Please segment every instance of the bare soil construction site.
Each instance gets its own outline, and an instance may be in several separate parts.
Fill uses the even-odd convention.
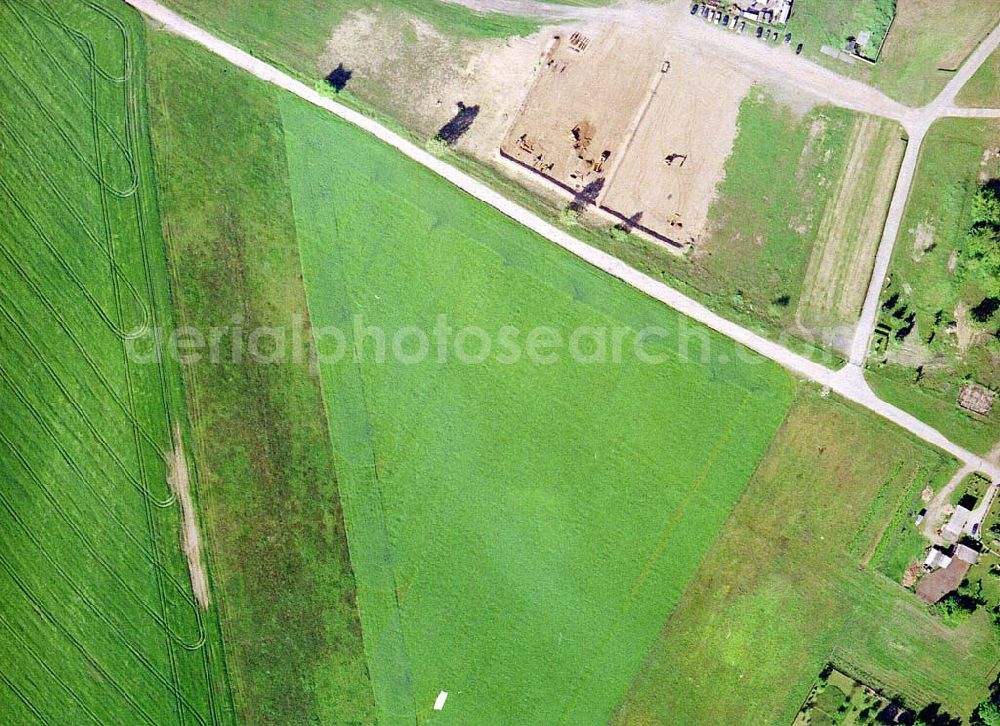
[[[735,137],[738,106],[752,84],[751,78],[732,65],[709,58],[687,46],[674,48],[666,39],[613,24],[593,33],[566,28],[554,35],[532,86],[500,146],[501,154],[626,222],[631,227],[678,248],[696,243],[704,228],[710,203]]]

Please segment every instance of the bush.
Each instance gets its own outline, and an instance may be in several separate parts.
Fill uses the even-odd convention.
[[[347,83],[353,75],[351,71],[347,70],[341,62],[337,67],[326,76],[324,80],[338,93],[344,89]]]
[[[955,592],[947,595],[933,606],[933,610],[949,625],[956,626],[965,621],[982,603],[974,597],[960,592]]]
[[[966,236],[962,253],[962,276],[979,284],[990,298],[1000,297],[1000,180],[992,180],[981,187],[973,201],[973,224]],[[989,314],[995,312],[995,307]]]
[[[978,726],[1000,726],[1000,707],[992,697],[981,703],[974,712],[972,719],[972,723]]]
[[[579,212],[575,209],[571,207],[566,207],[560,212],[558,222],[563,226],[575,226],[579,224]]]

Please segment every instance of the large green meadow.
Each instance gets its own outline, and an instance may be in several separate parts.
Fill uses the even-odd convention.
[[[916,596],[882,574],[902,530],[913,527],[910,504],[925,486],[940,487],[954,471],[955,462],[919,444],[888,423],[822,395],[805,385],[723,531],[649,655],[612,722],[621,726],[657,724],[790,724],[818,674],[829,662],[888,696],[900,696],[917,709],[937,701],[950,713],[967,716],[986,694],[1000,659],[995,627],[983,611],[956,629],[943,624]]]
[[[133,354],[135,336],[145,331],[173,329],[145,117],[144,28],[138,16],[114,1],[15,0],[0,5],[0,166],[0,452],[2,525],[0,537],[0,718],[4,723],[223,724],[234,722],[212,592],[206,609],[196,602],[181,546],[179,503],[167,481],[166,453],[190,441],[178,370],[168,362]]]
[[[295,98],[281,98],[293,204],[312,324],[346,332],[319,338],[320,368],[380,722],[409,723],[426,717],[440,689],[452,694],[435,723],[595,723],[609,715],[744,487],[787,407],[791,392],[786,374],[721,340],[559,250],[362,133]],[[661,325],[670,335],[651,344],[663,361],[644,364],[627,350],[621,361],[577,362],[565,348],[545,348],[554,360],[536,363],[526,354],[528,330],[547,325],[566,339],[578,328],[621,328],[630,341],[648,325]],[[453,346],[470,325],[495,335],[504,325],[518,329],[524,357],[506,357],[507,348],[482,355],[480,335],[468,336],[467,353],[481,362],[459,360]],[[454,331],[442,354],[437,336],[423,361],[419,330],[431,335],[442,315]],[[386,355],[381,357],[376,329],[386,334]]]

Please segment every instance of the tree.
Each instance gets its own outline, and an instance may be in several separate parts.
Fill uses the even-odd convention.
[[[338,93],[343,90],[352,76],[352,72],[344,67],[343,63],[341,63],[325,77],[325,81]]]
[[[582,212],[588,205],[595,204],[598,197],[604,185],[605,181],[605,177],[598,177],[587,184],[575,194],[574,198],[570,204],[570,208],[578,212]]]
[[[974,225],[985,224],[996,226],[1000,225],[1000,180],[992,180],[981,187],[974,198],[972,211]]]
[[[463,102],[458,102],[456,115],[438,131],[436,138],[452,146],[468,131],[480,110],[478,105],[466,106]]]
[[[1000,706],[991,698],[981,703],[977,708],[973,715],[972,723],[981,726],[1000,726]]]
[[[942,711],[940,703],[932,703],[925,707],[918,713],[914,722],[915,726],[961,726],[962,720],[947,713]]]
[[[1000,297],[1000,180],[993,180],[980,188],[973,201],[973,224],[965,238],[962,252],[963,268],[963,276],[974,281],[983,287],[987,297]]]

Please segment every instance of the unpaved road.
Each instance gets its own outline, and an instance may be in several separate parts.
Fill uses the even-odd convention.
[[[198,44],[262,80],[278,86],[364,130],[439,175],[467,193],[489,205],[587,262],[685,315],[736,341],[798,375],[824,386],[906,429],[919,438],[947,452],[969,466],[1000,482],[1000,467],[955,444],[934,428],[878,398],[865,382],[861,368],[850,364],[838,371],[833,371],[714,313],[691,298],[627,265],[619,259],[590,246],[554,226],[480,182],[432,155],[371,119],[328,98],[270,65],[223,41],[152,0],[125,0],[131,5],[169,30]],[[910,176],[915,165],[917,144],[912,139],[906,155],[910,162]],[[990,38],[1000,44],[999,28]],[[983,58],[990,53],[976,53]]]
[[[658,33],[697,48],[707,54],[726,58],[760,81],[772,81],[787,85],[839,106],[896,120],[901,123],[915,116],[916,110],[898,102],[862,82],[846,78],[795,54],[786,45],[775,46],[757,40],[749,34],[728,32],[689,14],[690,3],[685,2],[651,4],[640,0],[625,0],[614,5],[594,8],[562,6],[530,0],[446,0],[481,12],[499,12],[551,21],[583,20],[614,23],[646,29],[655,28]]]
[[[984,109],[959,109],[953,105],[958,92],[1000,44],[1000,26],[998,26],[969,57],[935,100],[926,106],[916,111],[915,116],[902,122],[909,135],[908,147],[896,186],[877,255],[862,314],[856,327],[850,355],[850,364],[862,367],[867,356],[875,327],[880,298],[905,208],[912,184],[921,145],[931,124],[938,119],[947,116],[992,117],[996,110]]]

